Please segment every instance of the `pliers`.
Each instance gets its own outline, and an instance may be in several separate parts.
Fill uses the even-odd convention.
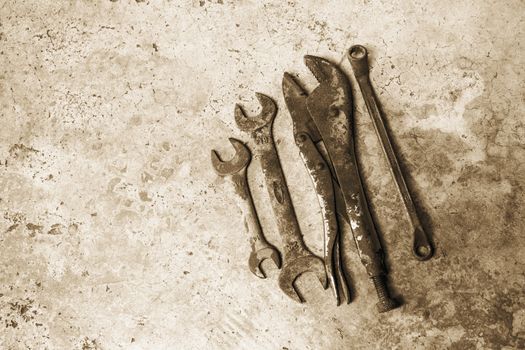
[[[339,304],[341,298],[339,287],[349,303],[350,299],[341,254],[340,232],[336,212],[343,212],[350,224],[360,258],[374,284],[379,300],[377,306],[381,313],[395,308],[397,304],[389,295],[385,282],[386,271],[384,267],[382,252],[362,185],[355,153],[352,120],[352,103],[350,86],[346,76],[338,67],[327,60],[319,57],[307,55],[304,59],[306,65],[320,83],[309,95],[289,74],[285,72],[282,85],[284,97],[293,122],[294,138],[315,187],[323,216],[325,244],[325,264],[331,286]],[[323,158],[319,148],[321,141],[326,149],[327,157]]]
[[[310,176],[317,194],[323,220],[324,238],[324,261],[330,285],[338,306],[344,298],[348,304],[351,299],[349,288],[347,283],[342,254],[340,226],[335,212],[341,213],[340,218],[348,221],[344,208],[345,204],[341,196],[333,171],[331,162],[326,160],[318,148],[323,141],[319,132],[307,109],[307,94],[295,81],[289,73],[284,73],[282,85],[284,97],[293,122],[293,133],[295,142],[299,149],[300,155]]]

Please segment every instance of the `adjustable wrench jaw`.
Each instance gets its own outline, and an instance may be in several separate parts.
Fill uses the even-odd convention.
[[[309,69],[321,85],[327,84],[331,86],[331,88],[336,90],[343,89],[346,96],[341,96],[338,92],[334,97],[345,99],[339,102],[346,105],[351,100],[348,94],[349,88],[349,83],[344,73],[336,66],[326,59],[316,56],[306,55],[304,58],[304,63]]]
[[[349,153],[350,149],[353,154],[352,129],[351,121],[352,101],[348,80],[341,70],[327,60],[316,56],[305,56],[304,60],[306,65],[319,82],[319,84],[309,95],[307,101],[307,108],[324,141],[326,148],[334,147],[338,148],[337,156],[329,150],[330,157],[346,157]]]

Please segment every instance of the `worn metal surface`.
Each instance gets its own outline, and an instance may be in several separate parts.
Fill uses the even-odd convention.
[[[261,111],[256,117],[247,117],[239,105],[235,105],[235,120],[239,128],[243,131],[249,133],[254,142],[254,157],[260,160],[262,170],[275,219],[283,245],[283,265],[279,277],[279,287],[292,299],[299,302],[305,301],[295,284],[298,277],[307,272],[313,272],[326,290],[328,283],[325,268],[321,259],[313,254],[306,246],[296,217],[291,199],[273,139],[272,128],[277,109],[274,101],[269,97],[260,93],[255,94],[261,105]]]
[[[233,158],[228,161],[222,161],[215,150],[211,150],[211,161],[214,168],[219,175],[229,177],[240,200],[239,203],[244,216],[245,228],[250,238],[251,253],[248,262],[249,269],[255,275],[260,278],[266,278],[265,272],[261,266],[263,261],[267,259],[271,259],[277,268],[281,268],[281,261],[279,251],[267,241],[263,234],[247,181],[247,168],[250,164],[251,154],[249,150],[241,141],[231,138],[229,140],[236,152]]]
[[[324,243],[324,261],[330,284],[336,300],[336,305],[340,304],[342,298],[350,303],[350,295],[346,279],[346,272],[339,247],[340,241],[339,226],[336,214],[336,202],[331,170],[315,144],[323,141],[308,111],[306,102],[307,94],[293,79],[290,74],[284,72],[283,83],[283,95],[293,123],[293,134],[295,142],[299,149],[299,152],[312,181],[321,210],[321,214],[323,221]]]
[[[379,312],[385,312],[391,310],[397,306],[397,302],[389,297],[384,278],[386,271],[383,260],[383,255],[375,227],[370,214],[366,197],[362,185],[355,152],[352,110],[352,100],[349,83],[343,72],[337,67],[325,59],[313,56],[305,56],[305,64],[315,76],[319,84],[309,95],[306,101],[309,114],[314,121],[322,138],[335,172],[345,203],[355,243],[362,263],[365,267],[369,277],[373,280],[379,299],[377,305]]]
[[[0,349],[38,349],[302,349],[517,349],[525,347],[525,245],[524,82],[524,1],[381,0],[287,1],[104,1],[0,0],[0,266]],[[274,137],[305,243],[319,256],[323,255],[322,224],[318,202],[292,136],[292,126],[281,91],[283,71],[297,72],[308,89],[316,84],[301,60],[308,53],[338,62],[349,77],[354,78],[345,53],[356,42],[369,48],[372,83],[387,117],[392,142],[424,225],[429,225],[436,251],[434,258],[422,263],[412,257],[405,213],[360,94],[355,90],[356,150],[362,159],[362,176],[383,242],[393,294],[405,298],[402,307],[378,316],[374,306],[375,290],[366,278],[353,244],[342,244],[351,275],[353,303],[336,307],[330,290],[321,290],[316,278],[307,274],[297,281],[308,303],[293,303],[276,285],[279,270],[268,264],[266,280],[256,279],[246,267],[250,246],[233,188],[212,170],[209,151],[216,148],[225,159],[234,154],[227,137],[250,141],[236,129],[232,108],[239,101],[251,114],[258,105],[252,93],[259,90],[275,97],[280,110],[274,121]],[[251,161],[249,184],[266,237],[281,248],[258,162]],[[348,224],[341,222],[345,234],[350,234]]]
[[[348,58],[351,64],[354,75],[361,91],[370,116],[371,117],[384,154],[388,161],[392,175],[398,191],[403,201],[411,226],[411,231],[413,239],[412,250],[414,256],[420,260],[428,260],[433,254],[433,249],[420,221],[414,204],[408,189],[387,131],[379,110],[369,77],[368,54],[366,48],[360,45],[354,45],[349,49]]]

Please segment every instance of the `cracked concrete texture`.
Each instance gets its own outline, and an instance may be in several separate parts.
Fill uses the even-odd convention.
[[[525,347],[525,245],[523,241],[525,166],[524,2],[518,1],[222,1],[6,1],[0,3],[0,164],[0,348],[5,349],[320,349],[446,349],[517,349]],[[242,103],[249,112],[256,113],[255,90],[273,96],[281,108],[273,129],[306,242],[319,255],[322,250],[322,223],[313,189],[293,143],[291,125],[280,88],[283,71],[297,73],[311,88],[315,83],[301,61],[305,54],[320,55],[340,64],[351,74],[344,52],[354,43],[365,44],[371,52],[371,75],[411,187],[436,247],[435,259],[422,263],[411,258],[407,223],[360,94],[355,93],[355,120],[359,155],[374,214],[387,254],[392,288],[405,305],[383,316],[375,312],[376,297],[349,239],[344,246],[354,293],[352,304],[336,307],[329,290],[323,292],[314,276],[304,275],[298,283],[308,302],[302,305],[293,303],[277,288],[277,271],[268,267],[269,279],[259,281],[247,269],[249,245],[232,187],[211,170],[209,149],[232,155],[227,137],[247,138],[234,127],[233,104]],[[250,168],[250,182],[268,240],[280,246],[257,163]]]

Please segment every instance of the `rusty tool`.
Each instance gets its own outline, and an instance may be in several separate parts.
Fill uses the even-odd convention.
[[[346,206],[346,211],[360,258],[374,284],[379,300],[377,304],[379,312],[385,312],[395,308],[398,304],[394,299],[390,298],[386,284],[386,272],[383,262],[383,255],[362,185],[355,153],[351,111],[352,105],[349,82],[339,68],[323,58],[312,56],[305,56],[305,63],[320,84],[306,97],[306,104],[308,112],[316,127],[327,151],[330,160]],[[290,89],[298,89],[290,84]],[[305,92],[297,91],[297,95]]]
[[[266,259],[270,258],[279,269],[281,266],[281,260],[278,250],[266,240],[263,234],[251,195],[247,180],[247,168],[251,160],[251,155],[249,149],[240,141],[231,137],[229,141],[235,149],[236,153],[230,161],[222,161],[215,150],[211,150],[211,160],[214,168],[218,175],[229,177],[240,199],[241,209],[243,213],[246,227],[250,236],[251,252],[248,263],[250,271],[258,277],[262,278],[266,278],[266,274],[262,268],[262,262]]]
[[[420,260],[428,260],[433,254],[433,249],[419,219],[415,206],[408,189],[383,120],[373,91],[369,77],[368,54],[366,48],[360,45],[353,45],[348,52],[348,58],[350,62],[355,76],[365,101],[368,112],[373,122],[376,133],[380,141],[383,152],[389,162],[390,170],[397,188],[401,196],[412,228],[413,240],[412,252],[415,257]]]
[[[295,142],[299,149],[300,154],[315,188],[322,215],[324,232],[324,261],[330,285],[336,300],[336,305],[340,304],[342,298],[346,298],[347,304],[350,300],[350,295],[345,276],[344,267],[341,256],[339,227],[336,215],[336,201],[330,168],[315,144],[322,141],[318,131],[309,114],[306,103],[307,95],[288,73],[285,73],[282,82],[284,98],[293,122],[293,131]]]
[[[259,93],[255,94],[262,108],[259,116],[247,118],[240,105],[235,105],[235,120],[240,130],[250,133],[255,144],[253,149],[255,158],[260,160],[271,204],[280,235],[283,241],[283,265],[279,277],[279,287],[291,298],[299,302],[304,302],[303,298],[295,286],[296,279],[305,272],[312,272],[316,274],[323,287],[327,289],[327,280],[325,268],[322,259],[314,255],[307,247],[304,242],[282,170],[272,134],[272,128],[277,109],[275,102],[268,96]]]

